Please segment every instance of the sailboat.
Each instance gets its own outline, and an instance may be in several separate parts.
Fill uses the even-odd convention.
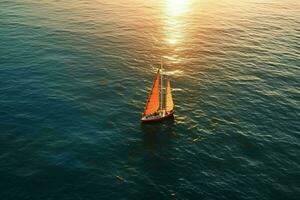
[[[166,83],[165,93],[165,97],[164,99],[163,90],[163,67],[161,63],[161,67],[158,70],[155,77],[152,89],[151,90],[146,104],[145,109],[142,115],[141,121],[144,122],[158,122],[170,117],[173,117],[174,111],[174,106],[171,89],[170,80],[167,80]]]

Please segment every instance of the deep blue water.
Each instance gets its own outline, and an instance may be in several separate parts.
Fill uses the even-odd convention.
[[[269,199],[276,200],[299,199],[300,189],[300,2],[296,0],[230,0],[221,1],[213,0],[131,0],[127,1],[113,0],[64,0],[60,1],[50,0],[0,0],[0,200],[27,200],[134,199]],[[158,124],[141,125],[140,119],[155,72],[162,57],[168,76],[172,82],[176,114],[175,118]]]

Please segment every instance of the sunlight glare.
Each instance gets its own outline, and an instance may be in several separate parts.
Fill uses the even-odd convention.
[[[187,8],[187,6],[188,0],[167,0],[167,2],[168,14],[172,16],[179,16],[186,12]]]

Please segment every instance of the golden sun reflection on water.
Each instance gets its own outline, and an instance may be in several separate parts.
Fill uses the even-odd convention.
[[[167,48],[171,49],[173,51],[169,51],[167,55],[163,56],[166,58],[172,63],[178,63],[180,60],[180,56],[177,54],[176,49],[182,47],[180,46],[184,44],[185,35],[185,31],[184,31],[186,24],[185,20],[186,20],[185,16],[189,9],[191,0],[166,0],[165,5],[165,9],[164,13],[165,17],[164,24],[164,32],[165,38],[164,40],[166,44]]]
[[[183,14],[187,11],[188,7],[189,0],[167,0],[166,5],[167,3],[167,14],[171,16],[179,16]]]

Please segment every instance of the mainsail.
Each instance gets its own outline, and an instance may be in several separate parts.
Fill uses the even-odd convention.
[[[152,89],[150,92],[150,94],[145,108],[144,115],[149,115],[153,114],[157,111],[158,111],[160,104],[160,96],[159,85],[160,75],[158,70]]]
[[[167,80],[166,91],[166,98],[165,103],[166,103],[165,107],[166,105],[166,112],[168,112],[172,111],[174,107],[172,95],[171,90],[170,82],[171,81]]]

